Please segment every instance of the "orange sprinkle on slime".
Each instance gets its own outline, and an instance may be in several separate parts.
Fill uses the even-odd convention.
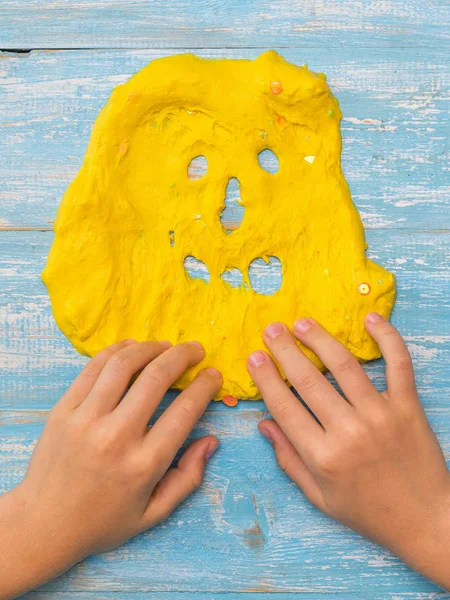
[[[281,82],[277,81],[272,81],[270,84],[270,88],[272,93],[276,95],[280,94],[283,90],[283,86],[282,86]]]
[[[226,406],[233,407],[237,406],[238,402],[238,400],[236,397],[229,395],[227,395],[222,398],[222,401]]]
[[[358,290],[361,295],[367,295],[370,293],[371,289],[370,285],[367,283],[362,283],[358,286]]]
[[[288,125],[286,118],[280,115],[278,115],[276,119],[276,122],[278,126],[281,130],[284,130]]]

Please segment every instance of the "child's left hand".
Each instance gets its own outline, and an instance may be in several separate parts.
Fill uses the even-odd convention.
[[[216,437],[208,436],[194,442],[183,455],[176,468],[170,468],[174,457],[211,400],[221,387],[222,378],[216,370],[206,369],[185,389],[149,430],[147,425],[167,390],[188,368],[204,358],[204,349],[195,341],[172,347],[166,342],[122,342],[105,349],[90,361],[52,411],[31,460],[26,476],[20,485],[0,499],[0,544],[5,547],[0,564],[0,599],[11,598],[59,574],[90,554],[114,548],[132,537],[164,520],[202,481],[206,462],[219,445]],[[141,373],[121,401],[132,376],[142,369]]]

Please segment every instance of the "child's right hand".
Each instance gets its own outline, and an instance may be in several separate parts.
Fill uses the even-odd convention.
[[[130,341],[116,344],[104,350],[91,360],[52,411],[33,455],[25,478],[19,486],[0,498],[0,542],[6,550],[0,550],[0,599],[11,598],[56,576],[88,555],[113,548],[165,519],[202,481],[206,462],[219,445],[216,437],[208,436],[198,440],[189,447],[175,468],[170,468],[173,459],[209,403],[221,386],[222,376],[214,369],[206,369],[181,393],[149,431],[147,425],[167,390],[186,370],[204,357],[204,350],[196,341],[171,347],[168,342],[134,343]],[[133,375],[143,370],[120,403]]]
[[[264,341],[281,366],[288,379],[319,420],[319,424],[288,388],[268,354],[258,351],[249,357],[249,370],[275,420],[264,420],[259,429],[272,442],[279,465],[300,488],[314,505],[327,514],[393,551],[408,564],[450,590],[450,475],[437,440],[427,421],[417,394],[410,355],[401,337],[392,325],[374,312],[366,320],[366,329],[379,344],[387,364],[387,391],[379,393],[350,352],[312,319],[303,319],[294,325],[294,336],[318,355],[334,376],[346,397],[339,394],[300,349],[286,326],[280,323],[271,324],[265,331]]]

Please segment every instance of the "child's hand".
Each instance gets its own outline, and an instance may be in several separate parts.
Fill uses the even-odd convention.
[[[373,312],[366,319],[366,329],[379,344],[387,364],[387,392],[379,393],[351,353],[312,319],[298,320],[294,326],[294,334],[304,345],[312,349],[333,374],[346,399],[341,396],[298,347],[286,326],[275,322],[266,329],[264,341],[281,366],[289,381],[322,424],[317,422],[283,382],[274,363],[265,352],[255,352],[249,357],[248,368],[276,422],[267,420],[261,422],[260,431],[273,444],[278,464],[303,491],[308,499],[322,511],[398,554],[405,562],[445,586],[450,586],[450,476],[440,447],[422,409],[415,386],[413,369],[409,353],[401,337],[392,325]]]
[[[7,547],[0,564],[0,598],[10,597],[53,577],[88,555],[113,548],[165,519],[202,481],[206,462],[218,446],[218,439],[209,435],[193,443],[184,454],[176,468],[170,468],[175,455],[221,385],[221,375],[213,369],[205,370],[187,387],[149,430],[147,424],[168,389],[186,370],[204,357],[204,351],[196,341],[172,347],[166,342],[121,342],[106,349],[91,360],[52,411],[33,455],[25,478],[17,488],[0,500],[0,528],[6,527],[0,540]],[[122,397],[133,375],[143,370],[120,403]],[[5,520],[8,506],[12,511]]]

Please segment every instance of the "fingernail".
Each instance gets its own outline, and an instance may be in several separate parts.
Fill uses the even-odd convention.
[[[205,459],[208,460],[209,460],[216,451],[218,449],[219,443],[217,440],[213,440],[215,441],[211,441],[209,445],[205,454]]]
[[[204,351],[204,349],[202,345],[197,341],[188,341],[190,342],[185,342],[198,350]]]
[[[256,351],[251,354],[250,355],[248,360],[250,365],[253,367],[257,367],[264,363],[266,360],[267,356],[264,352],[260,351]]]
[[[216,378],[221,379],[222,379],[222,375],[221,374],[217,369],[213,368],[207,368],[203,371],[206,373]]]
[[[284,328],[283,324],[279,323],[271,323],[265,330],[265,335],[270,339],[274,339],[282,333],[283,333],[284,329]]]
[[[129,339],[125,341],[125,345],[131,345],[136,343],[136,340],[132,339]]]
[[[375,323],[379,321],[384,320],[382,316],[379,314],[375,312],[372,312],[368,314],[366,318],[370,323]]]
[[[260,429],[261,434],[272,444],[273,443],[273,439],[269,432],[264,429]]]
[[[161,346],[162,346],[166,349],[167,349],[173,346],[172,345],[170,341],[166,340],[163,340],[159,342]]]
[[[307,318],[309,319],[301,319],[297,320],[294,324],[294,331],[300,333],[304,333],[308,331],[314,323],[313,319]]]

